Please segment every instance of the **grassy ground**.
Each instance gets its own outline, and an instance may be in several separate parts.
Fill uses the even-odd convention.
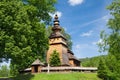
[[[16,80],[100,80],[97,76],[97,74],[95,73],[49,73],[51,74],[44,73],[41,73],[37,74],[32,74],[20,75],[13,79]]]

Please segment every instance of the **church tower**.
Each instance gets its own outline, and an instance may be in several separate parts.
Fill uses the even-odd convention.
[[[47,63],[49,63],[50,56],[53,52],[55,50],[59,53],[59,57],[61,62],[61,65],[66,66],[76,66],[80,64],[80,62],[81,61],[77,60],[78,62],[79,63],[75,64],[77,62],[73,59],[77,59],[73,56],[75,55],[69,50],[66,42],[68,40],[62,35],[61,30],[61,28],[59,22],[58,17],[59,16],[55,15],[54,20],[54,24],[52,28],[52,33],[49,37],[49,46],[50,44],[49,49],[47,52]],[[71,57],[73,58],[70,58]]]

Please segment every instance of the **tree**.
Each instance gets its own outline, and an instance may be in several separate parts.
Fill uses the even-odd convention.
[[[80,59],[82,66],[87,67],[98,67],[100,59],[103,58],[101,59],[106,59],[107,56],[105,55],[99,55],[101,56],[97,56],[89,58],[88,57],[86,58]]]
[[[102,79],[103,80],[110,80],[108,79],[109,73],[108,71],[109,71],[104,61],[102,59],[99,61],[98,72],[97,70],[98,77]]]
[[[107,9],[111,11],[111,13],[109,13],[113,16],[110,20],[109,18],[108,24],[108,28],[109,28],[111,32],[108,34],[102,32],[101,37],[104,42],[105,43],[100,46],[100,47],[104,48],[101,50],[105,51],[108,51],[108,56],[106,62],[106,64],[109,64],[105,66],[107,66],[110,71],[114,76],[110,75],[109,77],[114,77],[114,80],[120,80],[120,74],[117,73],[120,73],[120,67],[119,69],[120,65],[120,0],[113,0],[112,4],[107,7]],[[113,62],[112,63],[112,64],[109,63]]]
[[[71,50],[72,48],[72,43],[71,36],[65,31],[63,27],[60,28],[62,28],[61,32],[63,35],[63,37],[64,35],[67,40],[67,44],[69,49]],[[48,26],[46,32],[47,30],[47,36],[49,37],[52,32],[52,26]]]
[[[115,72],[118,70],[119,70],[117,64],[118,66],[118,62],[116,65],[117,60],[114,55],[108,55],[105,61],[105,63],[107,66],[109,70],[109,74],[108,79],[111,80],[120,80],[118,79],[117,78],[117,77],[119,74]]]
[[[111,5],[107,7],[111,12],[111,15],[114,17],[110,19],[108,23],[109,29],[111,30],[111,34],[109,35],[108,36],[107,44],[109,45],[109,50],[108,48],[109,54],[110,54],[114,55],[119,61],[120,59],[120,48],[119,50],[120,44],[120,8],[119,10],[120,6],[120,0],[114,0]]]
[[[50,17],[49,13],[54,13],[55,9],[54,4],[58,1],[56,0],[23,0],[23,3],[27,5],[27,6],[31,6],[35,8],[33,9],[38,9],[34,12],[29,11],[31,12],[28,13],[32,16],[29,18],[32,18],[30,19],[34,21],[33,18],[36,17],[40,20],[38,21],[42,21],[47,23],[48,25],[51,20],[51,15]]]
[[[61,64],[60,61],[59,54],[55,49],[52,54],[50,56],[50,65],[53,66],[59,66]]]
[[[3,58],[7,60],[10,59],[11,59],[11,72],[19,73],[17,72],[21,70],[22,70],[30,66],[30,65],[36,58],[43,59],[45,53],[48,48],[48,37],[46,36],[46,32],[45,23],[47,23],[49,22],[51,18],[50,19],[49,13],[51,13],[55,11],[54,5],[56,1],[57,0],[23,0],[25,1],[19,0],[1,0],[0,3],[0,41],[0,58]],[[0,59],[1,60],[3,59]]]
[[[9,75],[9,70],[7,66],[8,65],[2,65],[0,68],[0,77],[8,77]]]

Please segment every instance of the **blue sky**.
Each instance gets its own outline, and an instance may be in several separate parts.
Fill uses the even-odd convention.
[[[58,0],[58,2],[55,6],[57,10],[56,11],[57,15],[58,14],[60,22],[60,26],[62,26],[66,31],[68,33],[71,35],[73,44],[72,50],[77,57],[80,58],[91,57],[101,55],[103,55],[103,53],[99,53],[98,50],[99,49],[96,43],[101,42],[100,36],[100,32],[107,29],[106,26],[108,19],[112,16],[108,13],[110,13],[107,9],[106,11],[106,6],[110,4],[112,0]]]

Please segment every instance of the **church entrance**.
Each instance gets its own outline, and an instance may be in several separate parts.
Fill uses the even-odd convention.
[[[34,72],[37,73],[38,71],[38,66],[34,66]]]

